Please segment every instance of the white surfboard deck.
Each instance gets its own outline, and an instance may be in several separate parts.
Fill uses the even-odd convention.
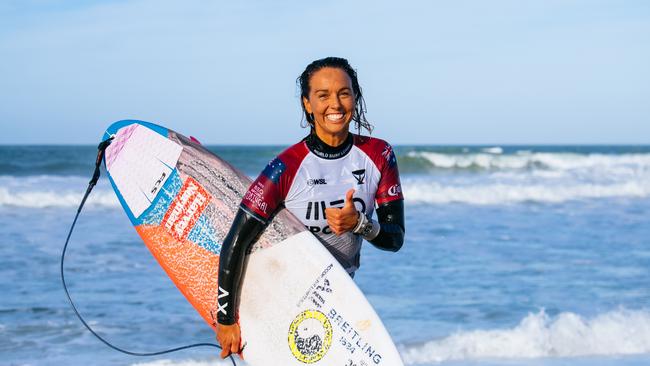
[[[273,219],[248,256],[243,282],[239,315],[246,363],[253,366],[304,365],[368,366],[373,365],[399,366],[403,364],[396,348],[379,317],[362,293],[346,272],[314,236],[288,211],[284,210]],[[104,138],[116,137],[106,151],[105,164],[110,180],[124,209],[149,249],[172,280],[209,325],[214,328],[217,311],[217,290],[218,258],[222,243],[243,195],[251,183],[250,179],[200,145],[166,128],[142,121],[129,120],[116,122],[108,128]]]

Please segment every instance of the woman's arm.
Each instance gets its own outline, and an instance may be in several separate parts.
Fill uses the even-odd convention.
[[[368,241],[378,248],[383,250],[395,252],[402,248],[405,230],[404,219],[404,210],[403,199],[388,202],[381,205],[377,208],[377,212],[379,228],[379,232],[376,236]]]
[[[299,158],[297,164],[293,162],[299,152],[295,152],[297,144],[269,162],[265,168],[244,194],[238,211],[231,227],[224,240],[220,255],[218,282],[217,338],[223,348],[221,356],[225,357],[231,353],[236,353],[240,351],[240,330],[237,323],[239,300],[245,257],[251,245],[255,242],[275,213],[280,207],[285,196],[296,168],[299,163]],[[292,161],[288,165],[284,161]]]
[[[241,336],[239,327],[237,323],[237,312],[239,301],[239,293],[245,256],[249,248],[257,239],[266,226],[266,224],[240,208],[236,214],[230,229],[223,242],[220,256],[218,282],[218,293],[217,338],[222,348],[221,357],[225,358],[232,354],[241,353]]]
[[[219,324],[226,325],[231,325],[237,322],[237,315],[239,292],[245,256],[249,248],[256,240],[267,225],[241,208],[237,212],[230,229],[224,240],[221,251],[219,264],[218,287],[218,310],[217,319]]]

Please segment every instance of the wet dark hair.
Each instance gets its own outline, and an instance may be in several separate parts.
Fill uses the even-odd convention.
[[[355,97],[355,109],[352,118],[359,133],[362,127],[371,134],[373,127],[368,121],[365,116],[366,106],[358,80],[356,72],[350,65],[346,59],[337,57],[327,57],[311,62],[297,79],[296,82],[300,90],[300,102],[303,112],[303,120],[306,120],[308,125],[313,128],[314,124],[314,116],[306,111],[303,98],[309,99],[310,86],[309,83],[313,74],[322,69],[328,67],[341,69],[347,73],[351,80],[353,90]]]

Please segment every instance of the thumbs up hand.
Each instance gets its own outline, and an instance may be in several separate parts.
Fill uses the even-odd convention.
[[[346,232],[352,231],[358,223],[358,212],[355,207],[353,201],[353,195],[355,191],[354,189],[349,189],[346,194],[345,203],[342,208],[336,208],[332,207],[325,210],[328,224],[330,228],[336,235],[340,235]]]

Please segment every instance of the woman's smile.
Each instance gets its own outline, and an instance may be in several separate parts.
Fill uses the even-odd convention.
[[[335,113],[337,114],[327,114],[326,117],[329,121],[334,122],[342,122],[343,120],[344,114],[340,113]]]

